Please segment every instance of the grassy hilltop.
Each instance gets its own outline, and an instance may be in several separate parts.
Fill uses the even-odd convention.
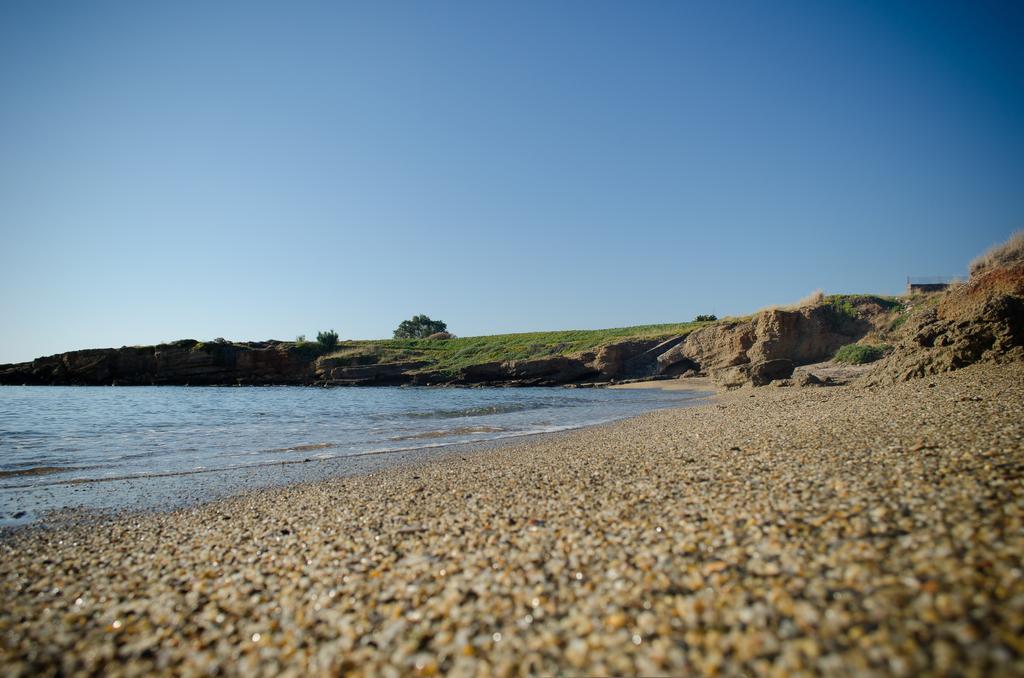
[[[464,367],[496,361],[515,360],[528,360],[558,356],[571,356],[606,345],[632,339],[667,339],[684,335],[711,322],[685,322],[634,326],[595,330],[570,330],[493,335],[444,339],[404,339],[343,341],[327,356],[334,364],[343,365],[382,364],[413,361],[424,361],[430,363],[429,370],[453,373]]]
[[[445,339],[350,340],[341,342],[331,351],[324,354],[324,360],[338,366],[383,365],[397,363],[427,363],[416,370],[455,374],[462,368],[499,361],[534,360],[559,356],[572,357],[612,344],[634,340],[666,340],[685,336],[698,329],[717,324],[731,325],[751,320],[756,314],[710,321],[655,324],[595,330],[571,330],[494,335]],[[885,316],[885,321],[875,316],[874,324],[882,329],[871,337],[876,343],[888,334],[883,328],[891,322],[894,329],[898,327],[906,309],[901,298],[870,295],[823,295],[819,293],[789,308],[793,310],[807,305],[826,306],[836,318],[859,318],[866,304]]]

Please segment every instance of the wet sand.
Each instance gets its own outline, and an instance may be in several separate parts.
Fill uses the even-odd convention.
[[[171,513],[129,516],[91,524],[16,532],[0,541],[0,658],[6,674],[49,672],[310,674],[539,674],[831,673],[1020,675],[1024,668],[1024,365],[977,367],[891,387],[767,388],[731,391],[700,407],[650,413],[627,421],[481,452],[444,455],[430,461],[358,476],[258,491]]]

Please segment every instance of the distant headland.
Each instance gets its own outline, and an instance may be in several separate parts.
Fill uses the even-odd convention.
[[[456,338],[444,331],[442,324],[420,315],[401,325],[394,340],[337,341],[336,332],[324,333],[316,340],[246,342],[181,340],[158,345],[72,351],[18,364],[0,365],[0,385],[137,385],[506,386],[595,386],[625,381],[700,376],[727,388],[793,381],[804,384],[827,383],[832,371],[797,369],[833,360],[845,365],[884,360],[874,379],[900,380],[958,368],[975,362],[1012,359],[1024,347],[1024,237],[1019,233],[973,262],[969,279],[932,292],[911,291],[901,297],[814,294],[792,306],[767,308],[746,317],[718,319],[703,315],[691,322],[597,330],[544,332]],[[419,338],[405,324],[419,321],[432,332]]]

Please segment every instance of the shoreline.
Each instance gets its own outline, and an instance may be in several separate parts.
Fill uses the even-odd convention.
[[[260,490],[166,513],[129,516],[55,529],[21,531],[0,542],[0,626],[6,631],[0,659],[16,673],[58,667],[65,671],[119,670],[361,672],[507,672],[608,674],[782,672],[1020,672],[1024,667],[1024,579],[1018,570],[1024,550],[1024,365],[974,367],[893,387],[782,388],[729,391],[698,407],[663,410],[461,456],[450,454],[360,475]]]
[[[77,478],[43,479],[16,485],[21,477],[27,480],[88,467],[29,469],[19,472],[9,472],[4,478],[8,484],[0,488],[0,492],[10,493],[12,499],[19,493],[34,494],[58,491],[70,502],[78,485],[93,494],[93,502],[33,511],[18,503],[7,507],[11,517],[0,516],[0,540],[8,532],[78,521],[77,512],[89,520],[194,507],[248,492],[327,481],[336,478],[357,476],[452,455],[470,454],[612,424],[638,416],[633,414],[606,420],[574,424],[540,430],[512,431],[475,439],[437,443],[427,442],[368,449],[347,454],[323,455],[221,467]],[[692,398],[682,398],[668,409],[693,407],[711,400],[713,393],[707,390],[674,388],[668,390],[692,392]],[[155,500],[151,495],[156,495],[162,508],[151,507]],[[322,443],[312,447],[323,449],[330,447]]]
[[[653,389],[669,391],[691,391],[710,392],[712,398],[726,391],[709,377],[687,377],[685,378],[661,379],[654,379],[612,384],[605,387],[611,389]]]
[[[175,512],[205,508],[214,503],[239,499],[247,495],[292,489],[350,478],[357,478],[416,465],[444,461],[447,457],[490,452],[504,447],[547,440],[593,428],[613,425],[627,418],[553,431],[532,432],[492,439],[413,447],[394,450],[369,452],[333,457],[271,462],[218,469],[196,470],[133,476],[129,475],[105,478],[61,480],[33,486],[19,486],[12,489],[37,489],[83,485],[122,484],[118,490],[133,495],[145,492],[139,485],[163,479],[179,479],[185,481],[196,476],[229,476],[249,473],[249,477],[192,490],[189,496],[173,500],[162,508],[145,506],[130,498],[121,500],[113,506],[95,507],[82,505],[44,511],[34,519],[0,521],[0,545],[7,538],[27,531],[59,529],[73,524],[88,523],[98,524],[137,517],[171,514]],[[253,477],[291,468],[303,469],[295,475],[267,484],[252,484],[266,481],[265,477],[258,480]]]

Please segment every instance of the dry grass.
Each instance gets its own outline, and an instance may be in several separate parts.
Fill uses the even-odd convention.
[[[1024,230],[1018,230],[1011,235],[1006,242],[994,246],[978,257],[970,263],[970,275],[974,276],[994,268],[1007,266],[1024,261]]]
[[[798,309],[820,305],[825,301],[825,294],[823,290],[817,289],[801,299],[791,308]]]
[[[773,304],[757,310],[754,314],[755,315],[776,310],[789,311],[793,311],[815,306],[822,304],[826,301],[826,296],[823,290],[817,289],[794,303],[788,304]]]

